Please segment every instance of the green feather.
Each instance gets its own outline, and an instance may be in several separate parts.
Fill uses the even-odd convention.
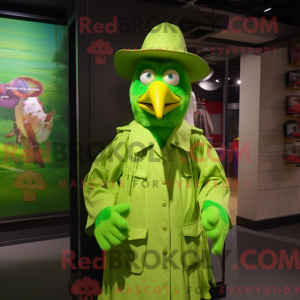
[[[158,127],[150,126],[148,128],[154,137],[161,149],[163,148],[166,142],[174,129],[173,127]]]
[[[163,61],[144,59],[139,62],[139,63],[136,69],[130,88],[130,100],[133,113],[136,121],[145,127],[150,131],[161,148],[163,147],[175,127],[181,124],[189,107],[191,91],[191,86],[187,74],[181,65],[174,61]],[[177,71],[180,77],[180,81],[177,86],[172,86],[167,84],[170,89],[173,93],[181,98],[180,106],[163,116],[163,118],[159,120],[153,115],[141,109],[138,105],[138,100],[148,89],[149,85],[143,85],[140,81],[140,75],[144,69],[151,69],[156,73],[155,81],[163,81],[164,83],[163,76],[164,72],[170,69],[173,69]]]

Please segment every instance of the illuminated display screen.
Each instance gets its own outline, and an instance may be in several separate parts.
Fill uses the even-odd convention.
[[[67,76],[67,51],[66,26],[0,18],[0,179],[0,218],[5,218],[69,210],[68,121]]]

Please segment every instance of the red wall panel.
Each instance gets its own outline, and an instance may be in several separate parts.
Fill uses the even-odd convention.
[[[209,102],[205,102],[205,105],[209,114],[221,114],[221,135],[216,135],[214,134],[210,136],[212,137],[214,142],[222,142],[223,134],[223,102],[211,101],[207,101]]]

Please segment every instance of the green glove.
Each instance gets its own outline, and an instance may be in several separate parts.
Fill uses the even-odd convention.
[[[115,246],[120,245],[124,240],[128,238],[128,222],[124,219],[128,217],[130,210],[130,204],[126,203],[118,204],[106,208],[101,211],[96,218],[94,234],[99,245],[101,249],[106,251],[110,250],[112,245]]]
[[[205,231],[207,236],[212,240],[213,244],[212,253],[215,255],[221,255],[223,250],[225,239],[228,233],[229,229],[229,222],[228,215],[225,209],[219,204],[212,201],[205,201],[203,207],[203,211],[201,215],[201,224]]]

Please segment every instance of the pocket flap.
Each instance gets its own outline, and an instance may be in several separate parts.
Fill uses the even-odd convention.
[[[145,169],[137,169],[135,175],[137,177],[146,179],[147,178],[147,174]]]
[[[182,170],[183,176],[187,177],[191,177],[192,175],[196,175],[197,173],[197,172],[196,168],[190,165],[189,167],[187,163],[184,163],[183,166]]]
[[[147,173],[145,169],[139,169],[139,168],[135,171],[135,175],[134,173],[132,174],[136,176],[134,177],[146,179],[147,177]],[[124,168],[123,173],[123,174],[128,175],[130,175],[132,170],[130,169],[132,168]]]
[[[198,219],[198,220],[192,223],[183,225],[182,228],[182,229],[184,236],[188,236],[195,237],[199,236],[202,231],[202,228],[200,219]]]
[[[128,226],[129,231],[129,235],[128,240],[134,240],[141,239],[145,239],[147,235],[147,229],[145,228],[136,227],[132,226]]]

